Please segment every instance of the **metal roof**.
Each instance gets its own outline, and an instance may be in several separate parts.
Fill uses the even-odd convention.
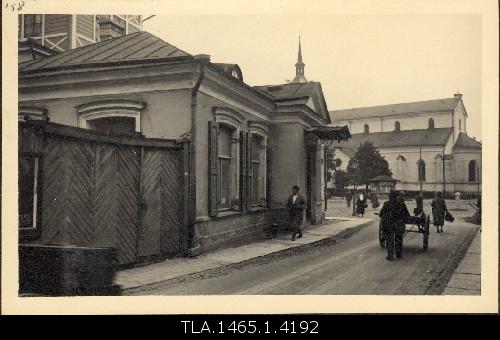
[[[351,139],[345,142],[341,142],[338,147],[357,149],[362,144],[367,141],[371,141],[376,148],[393,147],[416,146],[445,146],[452,131],[452,128],[435,128],[433,129],[426,129],[406,130],[386,132],[352,134]]]
[[[480,149],[482,148],[482,144],[472,138],[461,132],[460,132],[455,143],[454,148],[465,148],[476,149]]]
[[[255,88],[267,94],[276,99],[291,99],[300,98],[311,97],[319,83],[317,82],[309,82],[305,83],[293,83],[277,85],[255,86]]]
[[[106,62],[124,62],[134,60],[140,60],[157,59],[181,57],[187,57],[191,55],[164,41],[148,32],[142,31],[88,45],[45,58],[24,63],[19,65],[20,72],[32,71],[46,69],[54,69],[72,66],[83,65]]]
[[[330,111],[330,115],[333,121],[348,120],[352,119],[367,118],[404,114],[409,113],[433,112],[454,111],[460,99],[456,98],[444,98],[446,99],[441,99],[404,103],[376,106],[355,108]]]

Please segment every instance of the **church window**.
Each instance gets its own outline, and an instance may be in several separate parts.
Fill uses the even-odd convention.
[[[434,121],[431,117],[428,122],[428,127],[429,129],[433,129],[434,127]]]
[[[425,181],[425,162],[421,159],[417,162],[418,172],[418,180],[421,181]]]
[[[459,131],[461,131],[461,119],[459,119]]]
[[[364,133],[369,133],[369,125],[368,124],[364,124]]]
[[[400,131],[400,123],[401,122],[397,121],[395,123],[395,131]]]
[[[471,160],[469,163],[468,168],[469,181],[472,182],[476,181],[476,172],[477,164],[475,160]]]

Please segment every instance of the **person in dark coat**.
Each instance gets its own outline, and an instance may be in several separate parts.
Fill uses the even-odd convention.
[[[298,238],[302,238],[302,232],[301,228],[303,220],[303,215],[304,209],[306,205],[305,199],[299,194],[299,187],[295,185],[292,188],[292,193],[289,197],[287,203],[287,209],[288,213],[289,225],[293,231],[292,237],[292,241],[295,241],[296,234],[298,233]]]
[[[367,199],[365,194],[363,193],[361,193],[356,202],[356,214],[359,216],[363,217],[365,210],[365,209],[367,206]]]
[[[376,193],[372,193],[371,197],[370,198],[372,206],[373,209],[374,207],[374,209],[379,207],[379,203],[378,196]]]
[[[414,212],[414,215],[417,216],[421,215],[423,212],[423,197],[421,193],[415,197],[416,207],[413,212]]]
[[[353,196],[350,190],[349,189],[346,193],[345,197],[346,199],[347,207],[350,207],[351,203],[352,197]]]
[[[384,234],[384,239],[387,240],[387,248],[388,254],[386,259],[390,261],[394,261],[394,252],[398,258],[401,258],[403,254],[403,238],[405,230],[405,225],[410,216],[405,203],[398,199],[398,195],[395,191],[391,191],[389,195],[389,200],[385,202],[380,212],[380,216],[382,221],[382,225]]]
[[[442,233],[444,224],[445,216],[446,212],[448,211],[447,208],[445,201],[442,197],[442,196],[441,192],[437,192],[436,197],[431,203],[433,218],[433,224],[435,225],[437,229],[437,233]]]

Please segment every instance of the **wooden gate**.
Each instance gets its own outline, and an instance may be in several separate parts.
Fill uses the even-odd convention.
[[[184,155],[188,148],[187,143],[170,140],[150,139],[134,137],[112,137],[81,129],[49,123],[44,132],[42,180],[42,231],[39,243],[85,246],[114,246],[117,250],[120,264],[128,264],[140,261],[146,257],[182,255],[187,249],[187,226],[183,223],[186,205],[184,185],[186,181]]]

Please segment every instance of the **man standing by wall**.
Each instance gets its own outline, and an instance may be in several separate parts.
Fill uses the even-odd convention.
[[[299,194],[299,187],[295,185],[292,188],[292,195],[289,196],[287,203],[287,207],[289,222],[290,227],[293,228],[292,241],[295,241],[296,234],[298,233],[298,238],[301,238],[302,236],[301,226],[303,221],[303,212],[306,205],[305,199]]]

